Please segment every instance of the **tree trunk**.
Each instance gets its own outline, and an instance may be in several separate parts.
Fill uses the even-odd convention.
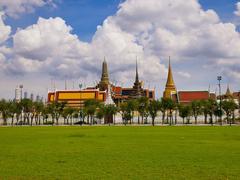
[[[153,116],[152,121],[152,126],[155,126],[155,118]]]
[[[204,123],[207,124],[207,115],[205,113],[204,118]]]

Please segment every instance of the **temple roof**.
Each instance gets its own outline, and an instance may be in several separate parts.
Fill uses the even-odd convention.
[[[178,94],[178,99],[179,103],[189,103],[193,101],[200,100],[206,100],[210,98],[210,95],[208,91],[179,91]]]

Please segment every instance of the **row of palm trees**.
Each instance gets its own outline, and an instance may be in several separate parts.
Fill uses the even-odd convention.
[[[115,118],[117,112],[121,114],[123,124],[130,124],[134,123],[134,117],[137,117],[137,124],[147,124],[150,116],[151,122],[150,122],[154,127],[156,118],[161,114],[161,123],[170,125],[179,124],[178,117],[182,118],[181,124],[192,123],[190,119],[194,119],[194,123],[197,124],[199,116],[204,116],[204,124],[225,123],[223,122],[230,124],[235,123],[235,111],[240,107],[232,100],[226,100],[221,103],[221,109],[220,107],[220,103],[211,99],[198,101],[194,101],[186,105],[176,103],[171,99],[163,99],[150,101],[144,97],[141,98],[120,103],[118,107],[114,105],[105,105],[102,103],[95,100],[88,100],[84,102],[84,108],[78,109],[66,106],[66,102],[56,102],[45,105],[43,102],[38,101],[34,102],[29,99],[24,99],[19,102],[12,101],[0,100],[0,109],[3,125],[11,124],[12,125],[33,125],[52,124],[58,125],[61,117],[64,124],[87,124],[106,123],[104,124],[116,123]],[[225,119],[221,119],[224,115]]]

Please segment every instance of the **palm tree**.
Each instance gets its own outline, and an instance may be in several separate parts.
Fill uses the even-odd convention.
[[[197,119],[199,115],[201,115],[202,112],[201,103],[200,101],[192,101],[191,104],[192,113],[194,117],[195,121],[195,124],[197,124]]]
[[[152,119],[152,126],[156,125],[155,124],[155,119],[160,108],[160,101],[156,100],[152,100],[154,101],[150,101],[149,108],[148,106],[149,113]]]

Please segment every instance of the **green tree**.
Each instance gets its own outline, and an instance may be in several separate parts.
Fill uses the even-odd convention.
[[[105,112],[105,105],[104,104],[100,104],[96,114],[96,117],[100,120],[100,124],[102,124],[102,119],[104,118]]]
[[[165,100],[165,107],[169,113],[168,114],[167,119],[167,123],[171,124],[169,125],[173,124],[173,111],[174,111],[176,107],[176,104],[172,99],[168,98],[166,99]]]
[[[92,100],[88,100],[84,102],[84,106],[87,114],[88,116],[88,124],[89,122],[89,116],[90,118],[90,124],[92,125],[94,122],[94,116],[99,105],[99,101],[94,100],[96,99],[90,99]]]
[[[227,119],[227,124],[228,122],[231,126],[232,123],[234,123],[234,117],[235,119],[234,114],[234,112],[238,107],[236,103],[235,104],[234,100],[226,100],[222,102],[222,107],[225,113],[226,113]],[[232,115],[232,119],[231,117]]]
[[[189,105],[185,105],[179,104],[178,108],[179,112],[179,116],[182,118],[183,122],[184,125],[185,123],[185,118],[189,117],[191,113],[191,107]]]
[[[145,116],[145,124],[147,119],[149,112],[148,114],[149,99],[146,97],[142,97],[138,99],[137,100],[137,110],[141,117],[141,124],[143,124],[144,122],[144,118]]]
[[[168,107],[167,104],[167,100],[165,98],[161,98],[160,103],[160,110],[162,113],[162,124],[166,123],[165,122],[166,112]]]
[[[10,115],[9,108],[9,101],[8,103],[5,99],[1,99],[3,100],[0,100],[0,110],[3,120],[3,125],[7,125],[7,120]]]
[[[120,105],[120,112],[122,116],[122,120],[124,125],[125,125],[129,122],[128,121],[132,119],[132,113],[129,107],[128,108],[128,103],[126,102],[122,102]]]
[[[156,125],[155,124],[155,119],[157,116],[157,114],[161,106],[160,101],[156,100],[152,100],[154,101],[150,101],[150,103],[148,109],[150,115],[152,119],[152,126]]]
[[[23,122],[24,124],[28,124],[29,126],[30,122],[30,117],[33,110],[33,102],[29,99],[23,99],[22,101],[21,99],[21,103],[20,101],[23,111],[23,119],[24,117]]]
[[[114,117],[117,112],[117,107],[115,105],[109,104],[111,105],[106,105],[104,109],[104,114],[106,119],[109,124],[112,119],[114,124],[115,124],[115,117]]]
[[[194,117],[195,121],[195,124],[197,124],[197,120],[198,116],[202,114],[201,102],[199,101],[192,101],[191,104],[192,113]]]
[[[62,113],[62,117],[64,118],[64,124],[70,125],[69,124],[69,122],[70,118],[72,123],[72,120],[73,114],[75,110],[74,109],[70,107],[66,107],[66,109],[65,107]]]
[[[210,103],[206,100],[202,100],[200,101],[201,103],[201,111],[203,112],[204,118],[204,124],[207,124],[207,120],[209,111],[209,104],[207,103]]]

